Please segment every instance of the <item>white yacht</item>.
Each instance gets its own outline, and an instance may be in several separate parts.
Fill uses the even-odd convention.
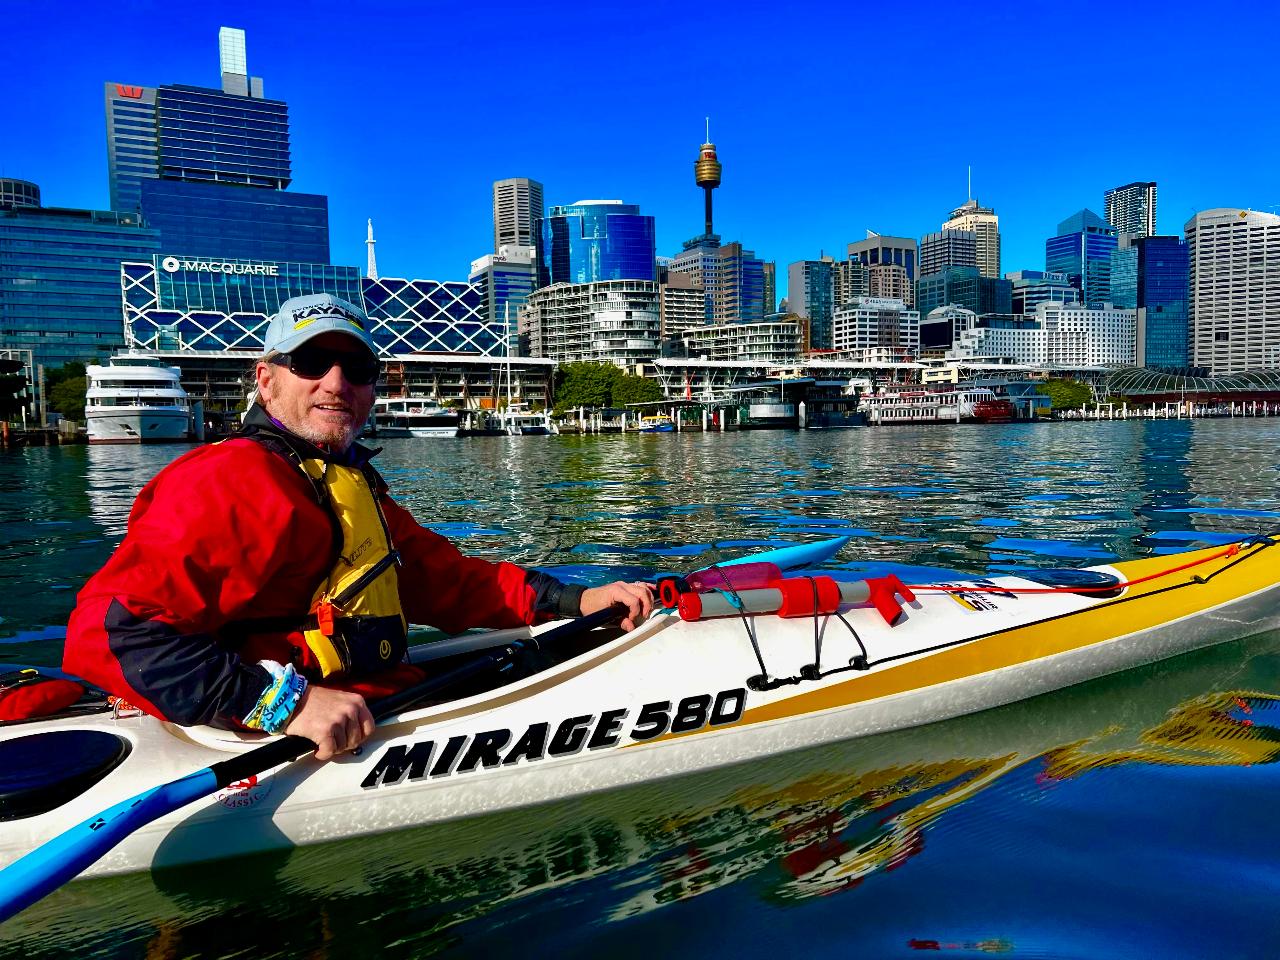
[[[497,418],[505,433],[512,436],[529,435],[547,435],[560,432],[551,422],[549,411],[539,413],[530,410],[527,405],[516,401],[497,413]]]
[[[379,437],[450,438],[458,436],[461,418],[458,412],[446,409],[433,401],[423,398],[405,397],[401,398],[380,398],[376,400],[373,415],[374,433]]]
[[[191,414],[187,395],[180,383],[180,369],[165,365],[160,358],[136,353],[124,353],[113,356],[105,366],[87,365],[86,416],[89,443],[134,443],[179,442],[188,440],[191,424]]]

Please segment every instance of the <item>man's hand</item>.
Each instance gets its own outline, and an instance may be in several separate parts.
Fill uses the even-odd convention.
[[[353,750],[366,740],[374,731],[375,723],[363,697],[358,694],[310,684],[284,732],[303,736],[317,744],[315,756],[318,760],[326,761],[341,753]]]
[[[625,605],[628,612],[627,617],[621,621],[621,628],[630,631],[650,615],[653,607],[653,587],[647,583],[618,581],[599,587],[589,588],[583,592],[580,602],[580,613],[585,616],[617,603]]]

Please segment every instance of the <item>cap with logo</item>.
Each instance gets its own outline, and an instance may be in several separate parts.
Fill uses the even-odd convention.
[[[369,322],[364,312],[352,304],[329,294],[317,294],[291,298],[282,303],[278,311],[270,319],[264,339],[264,352],[288,353],[313,338],[328,332],[344,333],[360,341],[376,356],[377,350],[369,332]]]

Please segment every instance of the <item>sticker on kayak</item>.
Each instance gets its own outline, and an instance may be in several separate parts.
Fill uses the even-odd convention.
[[[256,775],[251,775],[245,779],[233,782],[215,794],[216,801],[231,809],[237,809],[251,806],[266,798],[270,791],[272,780],[260,781]]]
[[[549,722],[535,722],[518,732],[505,728],[451,737],[440,745],[433,739],[387,747],[361,785],[365,789],[496,768],[618,746],[626,739],[633,743],[649,741],[667,734],[683,734],[737,722],[745,710],[747,689],[737,688],[715,694],[700,694],[684,698],[677,703],[668,700],[644,704],[628,727],[631,708],[622,708],[567,718],[554,725]]]
[[[990,611],[999,609],[999,605],[994,599],[998,597],[1017,600],[1017,595],[997,588],[993,581],[986,579],[975,579],[961,583],[941,583],[937,586],[950,588],[947,595],[961,607],[972,612]],[[976,588],[974,590],[964,589],[968,587]],[[981,592],[977,592],[977,588],[981,588]]]

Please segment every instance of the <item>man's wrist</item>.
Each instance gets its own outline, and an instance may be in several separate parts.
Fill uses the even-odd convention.
[[[581,601],[586,588],[579,584],[563,584],[563,588],[558,601],[558,612],[565,617],[576,617],[581,615]]]

